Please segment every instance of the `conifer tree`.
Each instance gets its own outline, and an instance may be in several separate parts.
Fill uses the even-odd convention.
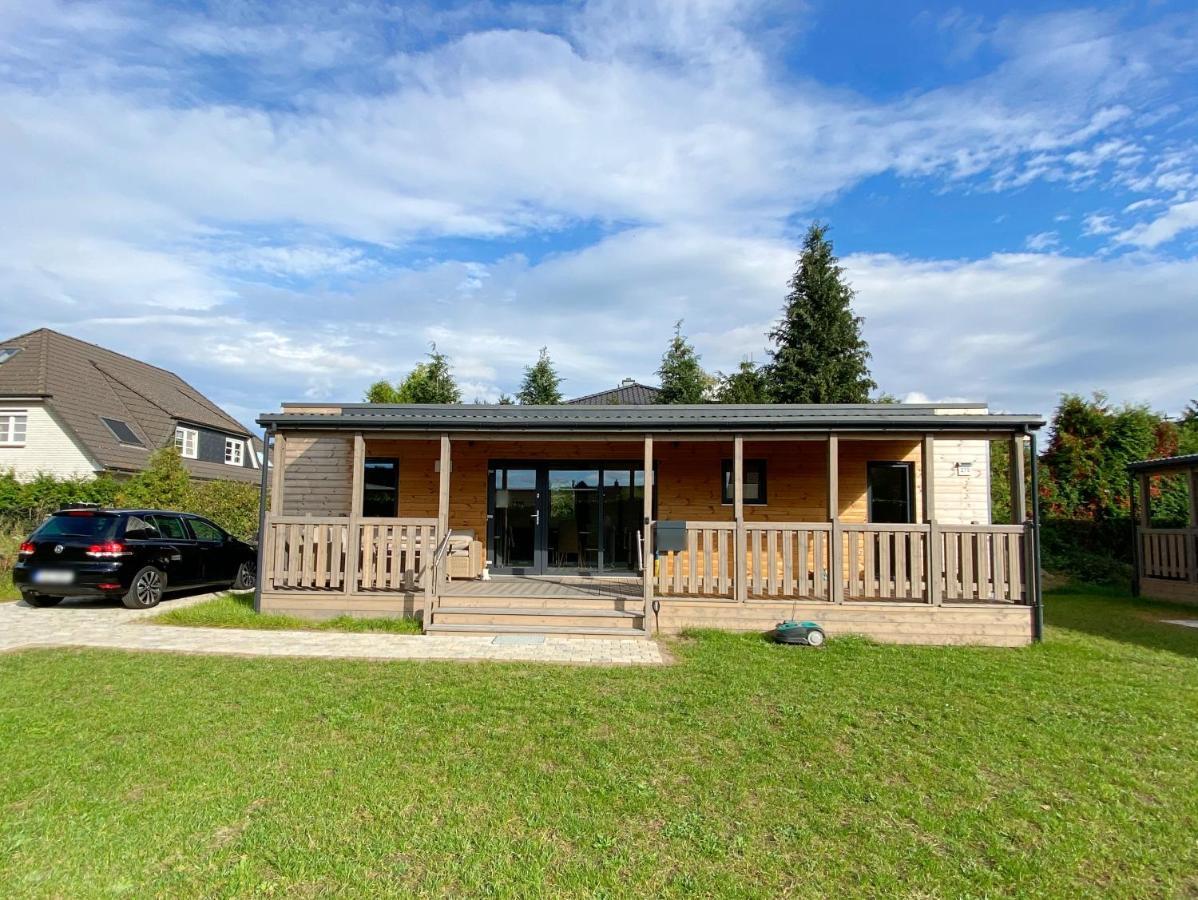
[[[546,348],[542,346],[537,362],[525,368],[523,382],[515,397],[521,405],[541,405],[562,403],[562,397],[559,387],[562,380],[557,374]]]
[[[774,403],[866,403],[875,384],[868,369],[869,348],[861,333],[862,318],[855,316],[851,306],[854,294],[826,236],[828,227],[817,223],[810,227],[804,242],[782,318],[768,335],[774,345],[770,352],[771,359],[765,368],[768,391]]]
[[[665,404],[698,404],[707,402],[714,380],[702,369],[699,356],[694,348],[682,333],[682,319],[675,324],[674,335],[657,371],[661,384],[657,402]]]

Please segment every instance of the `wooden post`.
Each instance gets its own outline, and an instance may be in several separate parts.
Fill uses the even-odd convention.
[[[934,435],[929,433],[924,436],[921,453],[921,486],[922,520],[925,524],[935,520],[935,465],[934,456],[935,442]]]
[[[361,433],[354,433],[353,456],[351,478],[351,499],[347,541],[345,575],[342,593],[349,595],[356,591],[361,569],[360,561],[361,549],[361,524],[365,471],[365,442]]]
[[[844,576],[842,555],[843,533],[840,526],[839,501],[839,437],[833,433],[828,435],[827,446],[827,509],[828,519],[832,524],[829,547],[828,596],[833,603],[844,603]]]
[[[1150,485],[1150,476],[1146,473],[1139,473],[1138,480],[1140,491],[1139,524],[1141,528],[1146,529],[1151,528],[1151,508]]]
[[[935,490],[935,462],[934,458],[935,444],[934,435],[929,433],[924,436],[921,455],[923,522],[929,526],[926,533],[927,547],[924,555],[925,575],[924,579],[926,598],[930,604],[938,605],[942,604],[942,593],[939,579],[942,564],[941,533],[936,523]]]
[[[943,570],[943,537],[940,526],[933,520],[929,523],[928,534],[928,550],[925,557],[927,569],[926,576],[928,599],[931,604],[939,606],[943,604],[943,593],[940,576]]]
[[[1189,553],[1189,578],[1192,583],[1198,584],[1198,468],[1189,470],[1189,520],[1191,532],[1187,539],[1187,545]]]
[[[734,549],[735,567],[735,601],[743,603],[747,602],[748,596],[747,569],[747,537],[744,518],[744,500],[743,491],[744,473],[743,436],[737,433],[734,437],[733,470],[732,476],[733,484],[734,514],[735,527],[734,534],[735,545]],[[756,565],[760,565],[760,560],[755,560]]]
[[[451,454],[451,442],[448,434],[442,434],[440,440],[439,483],[437,531],[436,537],[438,544],[445,538],[449,531],[450,480],[452,467]]]
[[[426,587],[426,608],[425,625],[431,625],[434,607],[438,599],[442,579],[442,572],[440,566],[434,571],[428,571],[428,565],[442,541],[446,540],[450,532],[449,519],[450,490],[452,469],[451,442],[449,433],[442,433],[440,440],[438,514],[435,540],[430,547],[425,547],[429,557],[425,564],[428,578],[432,580],[431,589]]]
[[[272,484],[270,498],[270,513],[275,516],[283,515],[284,479],[286,443],[285,432],[280,431],[275,434],[273,445],[269,455],[272,472]]]
[[[1020,434],[1013,434],[1009,444],[1010,463],[1009,468],[1011,503],[1011,524],[1024,524],[1026,520],[1026,492],[1024,458],[1024,437]]]
[[[643,613],[643,622],[646,632],[651,632],[653,592],[655,569],[653,550],[653,525],[652,521],[654,477],[653,462],[653,436],[647,433],[644,438],[643,455],[644,482],[643,493],[643,598],[644,602]]]

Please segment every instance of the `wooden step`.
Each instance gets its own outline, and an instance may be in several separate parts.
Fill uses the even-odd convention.
[[[514,625],[504,624],[490,625],[444,624],[435,622],[425,627],[425,632],[431,634],[454,634],[488,636],[504,634],[521,634],[592,638],[602,637],[618,639],[648,639],[648,634],[643,628],[563,625]]]
[[[567,594],[548,596],[500,596],[476,594],[454,594],[452,590],[444,590],[439,596],[439,603],[444,607],[467,608],[541,609],[550,608],[556,609],[624,611],[643,612],[644,600],[640,597],[620,597],[609,595],[580,596]]]
[[[641,626],[643,618],[642,612],[610,609],[487,607],[438,605],[433,611],[434,622],[438,624],[482,625],[567,625],[571,627],[587,627],[636,628]]]

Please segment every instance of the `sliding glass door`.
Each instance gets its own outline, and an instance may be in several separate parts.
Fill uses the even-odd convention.
[[[488,565],[496,573],[533,574],[632,573],[638,568],[637,539],[643,517],[644,471],[632,462],[576,463],[515,461],[492,463],[489,474],[488,516],[489,520]]]

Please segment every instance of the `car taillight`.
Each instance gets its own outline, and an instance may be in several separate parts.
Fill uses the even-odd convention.
[[[30,542],[23,542],[20,546],[19,551],[19,555],[24,556],[32,556],[35,552],[35,546]]]
[[[122,543],[115,541],[108,541],[103,543],[90,546],[86,551],[87,556],[95,558],[115,558],[130,555]]]

